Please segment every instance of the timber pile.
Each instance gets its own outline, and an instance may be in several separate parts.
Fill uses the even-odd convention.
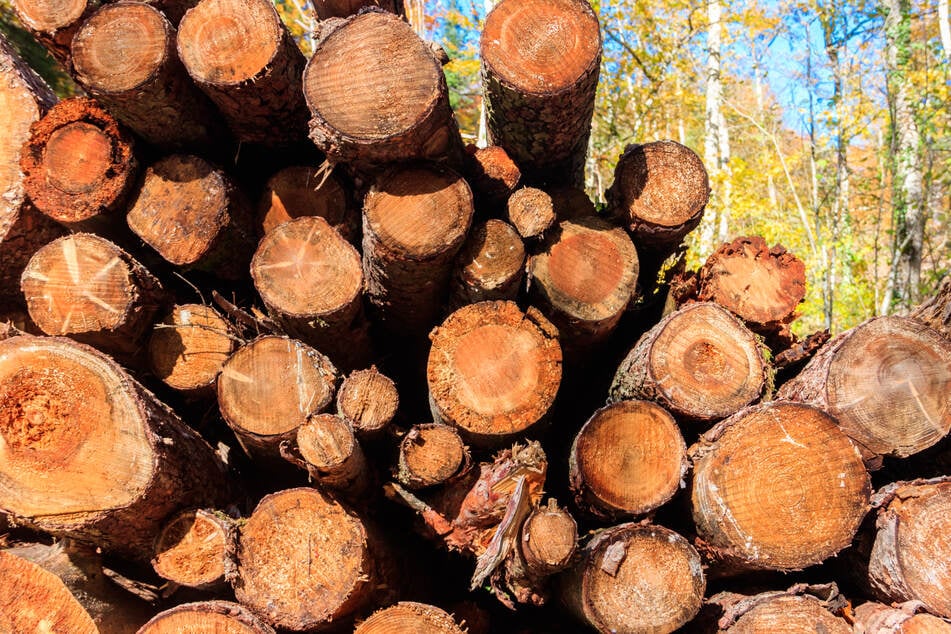
[[[91,95],[62,101],[0,40],[0,271],[0,632],[93,632],[573,632],[586,626],[602,632],[951,632],[951,391],[951,283],[912,315],[874,318],[831,339],[825,332],[798,339],[790,329],[806,290],[804,264],[793,254],[754,235],[721,245],[698,271],[683,272],[684,238],[699,223],[710,193],[706,170],[693,150],[671,141],[648,141],[624,151],[602,211],[580,189],[601,53],[597,17],[585,0],[501,0],[486,22],[482,48],[490,147],[464,149],[449,101],[440,52],[417,37],[396,1],[320,0],[317,50],[306,61],[267,0],[203,0],[179,2],[14,0],[25,24]]]

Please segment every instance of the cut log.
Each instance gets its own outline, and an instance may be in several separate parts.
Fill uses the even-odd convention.
[[[400,603],[378,611],[357,626],[353,634],[465,634],[466,630],[460,627],[450,614],[435,606],[416,602],[400,602]]]
[[[223,366],[217,386],[219,408],[224,419],[232,429],[245,450],[253,457],[278,457],[281,441],[293,442],[298,429],[311,414],[322,412],[331,403],[337,379],[336,369],[326,357],[304,343],[289,338],[274,336],[263,336],[237,350]]]
[[[688,467],[685,443],[676,422],[668,412],[656,404],[645,401],[619,401],[597,411],[585,424],[575,437],[569,460],[571,486],[578,507],[602,519],[615,519],[639,516],[650,512],[669,501],[682,485]]]
[[[694,466],[691,490],[694,521],[703,549],[723,574],[753,569],[796,570],[822,562],[850,544],[869,506],[870,480],[859,453],[826,412],[805,405],[780,401],[745,409],[712,428],[689,451]]]
[[[756,400],[768,387],[771,370],[766,359],[767,350],[739,319],[720,306],[709,302],[688,305],[665,318],[641,337],[619,367],[610,390],[609,401],[644,399],[655,401],[685,421],[711,421],[728,416]]]
[[[504,148],[496,145],[480,148],[470,145],[467,149],[467,156],[465,164],[465,175],[472,188],[477,208],[493,212],[504,207],[521,180],[521,172]]]
[[[303,216],[321,216],[349,242],[354,242],[359,236],[359,215],[349,208],[347,193],[338,177],[332,173],[324,177],[318,174],[317,168],[306,166],[292,166],[280,170],[270,177],[258,205],[258,218],[259,234],[264,235],[282,223]]]
[[[816,405],[835,416],[842,430],[862,447],[865,454],[907,457],[931,446],[947,435],[951,426],[951,401],[947,397],[951,387],[951,341],[936,331],[914,320],[900,317],[883,317],[870,320],[834,338],[820,350],[798,376],[784,385],[777,396]]]
[[[471,464],[469,448],[465,446],[457,431],[453,428],[443,424],[425,424],[415,426],[406,434],[400,444],[398,465],[396,475],[397,480],[406,487],[414,490],[441,484],[466,472]]]
[[[699,224],[710,195],[708,175],[700,158],[690,149],[673,141],[658,141],[641,145],[630,145],[621,155],[616,166],[614,183],[606,193],[610,214],[630,230],[636,243],[644,256],[650,255],[652,259],[662,260],[677,247],[687,234]]]
[[[525,433],[545,418],[551,408],[561,382],[562,354],[556,329],[532,306],[525,313],[512,301],[478,303],[464,307],[451,314],[431,335],[432,344],[427,371],[431,408],[435,421],[456,425],[466,442],[477,445],[496,445]]]
[[[239,604],[223,601],[207,601],[179,605],[159,613],[141,628],[137,634],[180,634],[184,632],[191,634],[274,634],[274,630],[261,619]]]
[[[282,146],[296,144],[306,139],[307,111],[301,90],[301,77],[306,59],[291,38],[272,3],[265,0],[201,0],[185,14],[178,27],[177,46],[178,54],[192,79],[214,102],[238,140],[268,146]]]
[[[755,236],[738,238],[731,243],[722,245],[709,257],[699,273],[698,300],[718,303],[743,319],[751,329],[765,336],[777,338],[787,342],[793,339],[788,327],[796,316],[796,309],[805,297],[806,287],[805,267],[802,261],[779,244],[770,249],[763,238]]]
[[[951,553],[949,537],[951,526],[951,478],[946,478],[893,483],[876,495],[876,502],[880,503],[876,524],[877,531],[869,563],[868,581],[873,593],[889,602],[920,601],[930,613],[951,619],[951,571],[946,564]]]
[[[135,182],[136,162],[132,149],[132,139],[116,120],[90,98],[72,98],[56,104],[39,120],[31,126],[30,136],[21,153],[20,165],[25,175],[24,185],[29,198],[39,211],[72,230],[94,230],[108,235],[114,232],[114,215],[120,211]]]
[[[155,316],[165,305],[168,298],[159,281],[138,262],[113,243],[94,235],[80,233],[62,237],[41,248],[31,259],[23,273],[21,285],[31,318],[42,331],[49,335],[65,335],[117,355],[124,361],[142,365],[135,358],[152,326]]]
[[[309,417],[305,423],[298,428],[296,435],[296,446],[311,477],[324,488],[342,492],[354,498],[367,491],[371,482],[368,466],[362,449],[354,434],[353,430],[343,418],[332,414],[314,414]]]
[[[448,295],[453,261],[462,246],[471,223],[473,204],[471,192],[464,179],[451,170],[433,166],[411,166],[392,169],[378,178],[365,200],[363,223],[363,265],[369,300],[378,310],[385,327],[400,334],[423,335],[435,325]]]
[[[362,302],[363,276],[360,253],[321,217],[311,216],[296,219],[277,226],[262,239],[251,262],[251,277],[271,316],[288,333],[318,348],[344,369],[366,366],[370,362],[371,346]]]
[[[449,101],[446,81],[440,65],[429,46],[419,38],[408,24],[393,14],[379,11],[369,11],[342,21],[317,43],[315,51],[304,72],[303,89],[312,117],[310,121],[310,138],[332,163],[345,162],[364,168],[391,162],[415,159],[446,160],[455,166],[462,162],[462,142]]]
[[[39,43],[43,45],[50,53],[68,72],[71,68],[70,47],[72,39],[84,20],[98,5],[96,1],[82,0],[13,0],[12,5],[20,21]]]
[[[23,173],[20,168],[21,149],[30,135],[30,126],[42,116],[56,101],[56,97],[45,83],[16,53],[4,37],[0,33],[0,129],[5,130],[0,140],[0,242],[0,302],[22,304],[23,300],[19,287],[20,276],[29,259],[41,246],[63,234],[58,225],[36,211],[26,199]]]
[[[551,197],[542,190],[531,187],[524,187],[512,193],[507,202],[507,214],[509,222],[515,227],[521,237],[528,239],[539,237],[553,226],[556,220],[555,214]]]
[[[586,545],[579,561],[562,580],[561,588],[562,600],[575,616],[600,632],[626,633],[649,632],[661,634],[672,632],[691,620],[699,611],[705,589],[705,580],[699,554],[683,537],[663,527],[648,525],[623,524],[602,531]]]
[[[381,373],[374,366],[368,369],[360,370],[352,373],[343,380],[337,393],[337,413],[349,423],[359,438],[371,438],[379,436],[387,427],[396,415],[399,405],[399,394],[393,381]]]
[[[226,586],[236,572],[237,527],[235,521],[220,511],[189,509],[176,514],[165,524],[156,541],[152,567],[159,576],[178,585],[203,590],[218,590]]]
[[[514,228],[506,222],[494,218],[474,226],[458,256],[452,280],[450,305],[456,308],[481,301],[506,300],[516,300],[524,277],[526,256],[524,243]]]
[[[172,155],[158,161],[146,170],[142,184],[128,210],[127,222],[132,231],[170,263],[180,267],[201,269],[226,279],[236,280],[245,277],[255,242],[250,203],[227,175],[200,157],[188,155]]]
[[[190,81],[175,52],[175,29],[158,8],[146,3],[122,0],[102,7],[86,20],[73,38],[71,46],[75,78],[87,92],[108,108],[115,117],[148,142],[167,150],[178,149],[185,147],[211,149],[211,143],[221,143],[222,132],[217,121],[217,114],[209,101]]]
[[[519,167],[528,182],[583,186],[583,174],[601,60],[601,39],[597,16],[585,0],[502,0],[488,15],[481,38],[482,73],[489,135],[493,143],[503,147]]]
[[[314,9],[319,20],[326,20],[332,18],[345,18],[356,14],[365,7],[377,7],[396,14],[402,14],[402,0],[314,0]]]
[[[578,531],[577,524],[569,512],[559,507],[554,498],[550,498],[547,505],[534,509],[521,528],[520,548],[522,556],[530,573],[538,577],[547,576],[563,570],[569,566],[577,549]]]
[[[238,339],[229,322],[211,307],[199,304],[184,304],[175,306],[170,314],[159,324],[154,327],[148,346],[150,367],[155,376],[171,387],[193,396],[213,395],[216,381],[222,367],[238,345]]]
[[[639,267],[636,249],[625,231],[596,216],[563,221],[548,233],[541,251],[531,257],[528,266],[530,289],[538,305],[558,328],[563,346],[574,353],[589,349],[593,345],[604,341],[613,332],[625,310],[635,296]]]
[[[914,310],[910,316],[951,338],[951,275],[944,278],[935,294]]]
[[[913,602],[893,607],[873,602],[867,602],[855,608],[853,615],[854,622],[853,629],[854,634],[951,634],[951,622],[927,613],[919,611],[921,606],[917,602]]]
[[[274,626],[293,631],[307,631],[341,621],[363,606],[382,582],[379,553],[372,550],[364,523],[338,503],[311,488],[297,488],[274,493],[263,498],[242,529],[240,538],[238,578],[234,585],[236,599]]]
[[[107,356],[69,339],[20,336],[0,341],[0,430],[6,457],[0,464],[0,509],[40,530],[92,543],[107,551],[144,561],[152,557],[154,541],[164,521],[172,512],[184,507],[226,504],[230,493],[225,467],[210,446]]]
[[[709,603],[717,605],[725,612],[718,624],[720,632],[732,634],[756,634],[774,632],[783,632],[789,634],[850,634],[852,630],[848,621],[834,613],[846,605],[846,601],[838,593],[833,583],[831,587],[795,586],[788,591],[766,592],[752,596],[737,595],[727,592],[718,594],[709,599]],[[821,589],[834,592],[831,597],[818,596],[812,593]]]
[[[0,571],[7,582],[0,585],[0,626],[6,632],[45,632],[87,634],[99,634],[100,630],[90,615],[58,577],[33,563],[0,550]]]

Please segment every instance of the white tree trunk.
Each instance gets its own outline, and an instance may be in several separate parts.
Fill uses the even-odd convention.
[[[951,22],[949,22],[949,0],[938,0],[939,25],[942,44],[946,59],[951,60]]]
[[[719,183],[721,134],[719,130],[722,120],[722,87],[720,71],[721,47],[721,7],[720,0],[709,0],[707,6],[708,27],[707,40],[706,95],[704,161],[714,183]],[[701,224],[700,246],[700,255],[703,259],[712,252],[714,239],[717,229],[717,218],[709,207]],[[714,209],[721,208],[720,194],[715,188],[713,199],[716,203]]]

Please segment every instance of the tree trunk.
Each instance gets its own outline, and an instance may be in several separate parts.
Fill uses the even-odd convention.
[[[588,420],[575,437],[569,459],[569,479],[577,507],[600,519],[615,520],[645,515],[668,502],[679,489],[687,471],[686,447],[676,421],[665,409],[649,401],[620,401],[600,409]]]
[[[463,154],[461,137],[450,105],[445,77],[432,49],[415,34],[410,26],[393,14],[371,10],[343,21],[321,39],[304,73],[304,92],[312,117],[310,121],[310,137],[332,163],[347,162],[359,168],[368,168],[386,163],[416,159],[446,160],[455,166],[461,165]]]
[[[460,627],[450,614],[435,606],[416,602],[401,602],[375,613],[357,626],[354,634],[464,634],[466,630]]]
[[[618,368],[609,395],[609,400],[642,399],[654,401],[686,421],[713,421],[730,415],[760,398],[770,385],[771,369],[766,357],[767,350],[740,320],[718,305],[710,303],[697,303],[688,305],[665,318],[641,337]]]
[[[75,77],[87,92],[108,108],[115,117],[150,143],[166,150],[188,148],[214,151],[223,144],[223,130],[218,123],[217,114],[209,101],[190,81],[175,52],[175,30],[170,21],[154,6],[141,2],[123,1],[103,6],[85,21],[72,40],[72,59]]]
[[[353,372],[343,380],[338,391],[336,400],[337,414],[349,423],[359,438],[377,438],[389,426],[397,412],[399,404],[399,394],[393,381],[381,373],[374,366],[368,369]]]
[[[870,480],[857,449],[836,426],[835,419],[817,408],[786,402],[775,402],[742,410],[705,433],[689,453],[694,465],[691,489],[694,522],[704,551],[716,572],[725,574],[758,569],[787,571],[798,570],[824,561],[850,544],[869,506]]]
[[[161,323],[154,325],[148,347],[149,363],[152,373],[170,387],[193,397],[213,396],[218,375],[222,367],[238,345],[238,339],[232,326],[213,308],[199,304],[181,304],[174,307],[169,315]]]
[[[652,525],[638,525],[629,523],[608,528],[597,534],[582,551],[580,559],[561,581],[562,600],[572,613],[587,624],[601,632],[672,632],[691,620],[700,609],[706,584],[698,553],[683,537],[663,527]]]
[[[949,4],[948,0],[938,0],[939,27],[941,40],[945,58],[947,60],[951,59],[951,17],[949,17]]]
[[[521,172],[504,148],[497,146],[490,146],[476,149],[468,145],[465,166],[466,177],[472,188],[477,209],[493,210],[502,207],[513,193],[521,180]]]
[[[540,237],[553,226],[556,220],[553,204],[550,196],[542,190],[530,187],[524,187],[512,193],[507,202],[507,214],[509,222],[515,227],[521,237],[527,239]]]
[[[147,562],[153,554],[153,541],[169,514],[185,506],[210,505],[227,502],[230,492],[225,467],[209,445],[107,356],[66,339],[21,335],[0,342],[0,430],[7,457],[0,465],[4,484],[0,491],[0,508],[37,529],[93,543],[104,550]]]
[[[400,445],[396,479],[408,489],[415,490],[442,484],[466,472],[471,464],[470,453],[456,430],[446,425],[433,423],[414,426],[404,437]]]
[[[185,632],[196,634],[216,634],[220,633],[251,634],[274,634],[274,630],[256,615],[239,604],[223,601],[205,601],[180,605],[159,613],[141,628],[137,634],[179,634]]]
[[[519,294],[524,277],[525,267],[525,247],[516,230],[506,222],[496,219],[490,219],[473,227],[457,259],[451,285],[450,307],[454,309],[468,304],[496,300],[515,300]]]
[[[72,39],[83,22],[98,6],[98,2],[85,0],[14,0],[12,4],[20,21],[33,36],[35,40],[44,46],[66,71],[71,71],[71,62],[70,47]]]
[[[779,392],[778,397],[813,404],[835,416],[842,430],[859,445],[868,459],[884,455],[907,457],[935,444],[951,430],[951,405],[946,397],[951,387],[951,341],[929,327],[908,318],[884,317],[870,320],[834,338],[817,353],[799,376],[785,384]]]
[[[307,111],[301,90],[301,77],[306,60],[291,38],[272,4],[266,0],[202,0],[185,14],[179,25],[177,42],[178,54],[195,83],[211,98],[239,141],[259,144],[271,147],[292,145],[303,142],[306,136]]]
[[[299,462],[294,455],[286,450],[284,452],[291,456],[291,461],[306,469],[313,480],[326,489],[337,491],[351,499],[357,500],[370,488],[371,478],[364,453],[349,424],[342,418],[333,414],[313,414],[297,429],[295,446],[303,460]]]
[[[308,166],[291,166],[272,174],[266,185],[258,206],[258,219],[259,233],[263,236],[282,223],[304,216],[321,216],[349,242],[354,243],[359,239],[360,227],[359,214],[349,206],[348,195],[339,178],[333,172],[324,177],[319,174],[317,168]]]
[[[435,421],[455,425],[466,441],[475,445],[497,445],[527,431],[545,418],[551,408],[560,383],[562,355],[556,328],[531,306],[524,314],[514,302],[500,301],[468,305],[451,314],[430,336],[432,342],[427,371],[431,408]]]
[[[585,162],[601,59],[601,40],[597,16],[585,0],[502,0],[487,16],[481,39],[482,75],[489,136],[492,143],[503,147],[519,167],[528,183],[568,184],[583,187]]]
[[[255,241],[250,205],[245,196],[225,173],[198,156],[186,155],[171,155],[160,160],[146,170],[141,186],[129,208],[126,221],[132,230],[167,261],[179,267],[204,270],[224,279],[237,280],[246,276]]]
[[[196,509],[190,509],[178,513],[166,523],[156,540],[152,566],[159,576],[178,585],[206,591],[216,591],[226,587],[236,571],[237,525],[233,519],[219,511]]]
[[[706,69],[704,135],[704,162],[711,170],[714,181],[721,181],[721,138],[720,127],[723,123],[722,112],[722,87],[720,71],[721,63],[721,4],[719,0],[707,0],[707,58]],[[702,223],[699,250],[700,256],[704,257],[714,249],[714,241],[717,236],[717,218],[725,213],[722,200],[718,195],[715,213],[707,214]],[[722,195],[722,189],[718,194]]]
[[[718,623],[718,631],[727,634],[753,634],[771,632],[822,632],[826,634],[851,634],[852,630],[846,620],[836,614],[846,606],[846,600],[839,595],[836,586],[805,586],[801,584],[784,591],[770,591],[751,596],[746,596],[729,592],[722,592],[709,599],[709,603],[716,605],[724,612]]]

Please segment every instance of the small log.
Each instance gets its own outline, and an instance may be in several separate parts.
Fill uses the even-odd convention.
[[[226,504],[231,489],[221,459],[199,435],[105,355],[68,339],[21,336],[0,341],[0,430],[6,457],[0,464],[0,509],[37,529],[95,544],[104,550],[146,562],[152,557],[154,541],[166,516],[183,507]]]
[[[466,147],[465,175],[472,188],[477,208],[493,211],[504,207],[521,180],[521,171],[503,148],[494,144],[481,149],[471,145]]]
[[[171,155],[160,160],[146,170],[142,184],[128,210],[127,223],[134,232],[166,260],[176,266],[204,270],[224,279],[236,280],[245,277],[255,242],[250,206],[245,196],[225,173],[198,156],[186,155]]]
[[[465,446],[457,431],[453,428],[443,424],[425,424],[415,426],[406,434],[400,444],[396,479],[408,489],[414,490],[442,484],[466,472],[471,464],[469,448]]]
[[[293,631],[307,631],[346,619],[371,599],[376,586],[382,582],[379,554],[368,541],[367,530],[360,518],[315,489],[297,488],[270,494],[262,499],[242,529],[240,539],[238,577],[234,584],[236,599],[274,626]]]
[[[525,313],[512,301],[474,303],[455,311],[431,335],[432,346],[429,357],[427,373],[431,408],[435,421],[455,425],[466,442],[477,445],[497,445],[529,430],[545,418],[551,408],[561,382],[562,356],[556,329],[535,309],[530,306]]]
[[[365,456],[353,430],[344,419],[333,414],[314,414],[309,417],[305,423],[298,428],[296,435],[296,447],[305,463],[305,467],[313,479],[325,488],[341,492],[355,498],[368,490],[371,480]]]
[[[559,507],[554,498],[550,498],[547,505],[534,509],[521,528],[520,546],[521,554],[530,573],[537,577],[549,576],[565,569],[571,564],[577,549],[578,531],[577,524],[569,512]]]
[[[307,111],[301,90],[301,77],[306,60],[290,36],[272,3],[265,0],[202,0],[184,14],[178,28],[177,45],[178,54],[192,79],[212,100],[227,122],[233,134],[239,141],[271,146],[295,145],[306,138]]]
[[[29,197],[38,210],[70,229],[114,233],[115,215],[120,212],[135,182],[136,163],[129,134],[95,101],[85,98],[71,98],[63,101],[52,107],[44,116],[31,126],[30,137],[24,145],[19,163],[25,176],[24,186]]]
[[[419,38],[408,24],[393,14],[380,11],[369,11],[341,21],[322,36],[304,72],[303,89],[312,117],[310,121],[310,138],[332,163],[345,162],[362,168],[414,159],[447,160],[456,166],[462,162],[462,142],[449,101],[447,84],[440,65],[429,46]]]
[[[524,187],[517,190],[507,199],[507,216],[509,221],[516,229],[521,237],[527,239],[540,237],[554,225],[556,218],[551,197],[545,192],[539,189],[531,187]]]
[[[303,343],[289,338],[268,335],[261,337],[239,348],[224,365],[218,379],[217,390],[219,408],[224,419],[234,432],[245,451],[253,457],[279,457],[279,445],[284,441],[292,442],[298,429],[310,415],[324,411],[332,400],[337,379],[336,369],[325,356]]]
[[[811,586],[797,585],[786,591],[773,591],[747,596],[726,592],[719,593],[709,599],[708,603],[718,606],[724,613],[718,624],[720,632],[732,634],[753,634],[773,632],[805,633],[822,632],[826,634],[850,634],[852,630],[848,621],[836,614],[847,605],[834,584],[827,586]]]
[[[354,634],[465,634],[466,630],[461,627],[450,614],[435,606],[416,602],[402,602],[378,611],[365,620],[356,627]]]
[[[448,294],[453,261],[462,246],[470,226],[473,210],[471,191],[463,178],[450,169],[433,166],[409,166],[395,168],[381,175],[375,182],[365,201],[363,221],[363,265],[368,298],[378,311],[386,328],[401,334],[423,335],[436,323]]]
[[[644,399],[657,402],[678,417],[688,421],[713,421],[730,415],[758,399],[768,387],[771,372],[765,348],[740,320],[718,305],[710,303],[689,304],[665,318],[641,337],[620,365],[610,389],[609,401]]]
[[[184,632],[191,634],[274,634],[274,629],[249,610],[238,604],[224,601],[205,601],[179,605],[159,613],[139,630],[137,634],[180,634]]]
[[[867,602],[855,608],[853,615],[854,622],[852,631],[856,634],[947,634],[951,633],[951,621],[920,611],[921,605],[915,601],[894,607],[874,602]]]
[[[809,406],[780,401],[744,409],[710,429],[688,452],[694,464],[691,491],[694,522],[704,551],[723,574],[753,569],[796,570],[822,562],[850,544],[869,506],[870,480],[859,453],[827,413]]]
[[[359,370],[352,373],[343,380],[338,391],[336,400],[337,414],[349,423],[359,438],[372,438],[380,435],[392,421],[396,414],[399,406],[399,394],[393,381],[381,373],[374,366],[368,369]]]
[[[363,276],[360,253],[321,217],[309,215],[277,226],[261,240],[251,262],[251,277],[271,316],[287,333],[320,349],[342,368],[349,369],[368,365],[371,355],[371,344],[362,302]]]
[[[376,7],[397,14],[403,14],[402,0],[315,0],[313,4],[318,20],[326,20],[332,18],[345,18],[356,14],[365,7]]]
[[[909,316],[925,324],[951,338],[951,275],[943,279],[934,295],[925,301],[913,311]]]
[[[68,72],[71,68],[70,46],[73,37],[89,14],[98,6],[98,2],[86,0],[15,0],[11,3],[22,25],[29,31],[36,41],[43,45],[49,52]]]
[[[547,189],[552,201],[557,220],[571,220],[576,218],[594,216],[598,214],[597,209],[591,199],[583,189],[561,186],[555,186]]]
[[[492,142],[503,147],[520,168],[527,182],[581,186],[601,59],[601,39],[597,16],[585,0],[502,0],[488,15],[481,38],[482,73],[488,130]]]
[[[102,104],[120,121],[148,142],[168,151],[185,147],[208,149],[212,143],[221,143],[222,131],[217,121],[218,116],[210,102],[190,81],[175,52],[175,29],[158,8],[144,2],[122,0],[102,7],[90,16],[74,36],[71,45],[74,74],[79,84]]]
[[[946,436],[951,428],[951,402],[947,397],[951,387],[951,342],[938,332],[915,320],[899,317],[882,317],[870,320],[833,338],[818,352],[797,377],[786,383],[779,392],[778,397],[812,404],[826,410],[837,419],[842,430],[862,447],[867,458],[885,455],[907,457],[930,447]]]
[[[516,300],[524,277],[526,256],[524,243],[514,228],[506,222],[494,218],[474,226],[458,256],[452,280],[450,305],[455,308],[482,301],[505,300]]]
[[[154,327],[148,346],[150,367],[154,375],[170,387],[193,396],[213,395],[217,378],[224,364],[238,346],[238,340],[232,327],[227,320],[211,307],[199,304],[184,304],[175,306],[169,315],[159,324]]]
[[[876,535],[869,562],[868,583],[875,595],[889,602],[919,601],[929,613],[951,619],[951,571],[946,564],[951,548],[947,537],[951,528],[951,477],[894,483],[875,495],[879,507],[876,524]]]
[[[685,443],[674,418],[660,406],[647,401],[619,401],[597,411],[585,424],[575,437],[569,459],[569,480],[578,507],[600,519],[616,519],[639,516],[650,512],[669,501],[682,485],[688,468]]]
[[[269,178],[258,206],[258,221],[259,233],[263,236],[282,223],[304,216],[321,216],[349,242],[354,242],[359,236],[359,215],[349,208],[347,193],[338,177],[332,173],[324,177],[318,174],[317,168],[306,166],[291,166],[278,171]]]
[[[593,345],[605,341],[615,329],[622,315],[635,296],[639,267],[636,249],[625,231],[596,216],[563,221],[548,233],[540,251],[531,257],[528,266],[530,289],[538,305],[558,328],[563,346],[574,353],[588,350]]]
[[[236,566],[237,528],[234,520],[219,511],[196,509],[189,509],[176,514],[165,524],[156,541],[152,567],[159,576],[178,585],[209,591],[222,589],[234,575]]]
[[[31,259],[23,273],[21,284],[31,318],[46,335],[65,335],[119,356],[125,361],[140,365],[142,360],[137,357],[156,315],[166,304],[168,298],[159,281],[138,262],[116,245],[95,235],[79,233],[62,237],[41,248]]]
[[[575,616],[600,632],[647,632],[670,633],[690,621],[700,609],[706,583],[697,551],[680,535],[663,527],[628,523],[606,529],[594,537],[582,551],[580,560],[561,581],[562,600]]]
[[[805,297],[806,287],[805,267],[802,261],[779,244],[770,249],[763,237],[740,237],[728,244],[721,245],[707,260],[699,272],[698,289],[698,301],[714,301],[739,316],[754,332],[785,342],[791,342],[793,338],[788,326],[796,317],[796,309]]]
[[[619,223],[628,228],[644,257],[661,261],[677,247],[686,235],[699,224],[710,195],[708,175],[700,158],[690,149],[673,141],[659,141],[627,147],[620,157],[616,166],[614,183],[606,193],[610,213]]]

